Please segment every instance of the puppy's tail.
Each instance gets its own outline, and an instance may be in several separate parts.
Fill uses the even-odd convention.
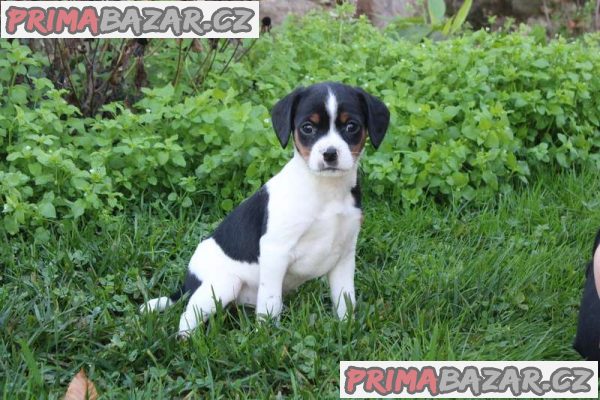
[[[162,311],[174,303],[169,297],[159,297],[150,300],[146,303],[140,306],[140,312],[143,313],[157,311]]]
[[[194,274],[188,270],[184,283],[173,293],[168,297],[160,297],[150,300],[146,303],[140,306],[140,312],[162,311],[173,304],[188,293],[193,294],[202,283],[200,279]]]

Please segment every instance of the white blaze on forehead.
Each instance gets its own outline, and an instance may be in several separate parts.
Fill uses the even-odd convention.
[[[348,144],[343,138],[336,128],[336,121],[339,109],[339,105],[336,97],[329,87],[328,92],[324,104],[330,120],[329,129],[328,133],[320,138],[313,144],[308,161],[309,168],[314,171],[320,171],[326,166],[324,162],[323,153],[328,149],[333,147],[337,152],[337,159],[336,168],[341,171],[347,171],[351,170],[354,164],[354,159]]]
[[[335,123],[337,115],[338,105],[337,100],[335,96],[329,88],[328,91],[328,96],[325,104],[330,120],[330,132],[334,131],[335,129]]]

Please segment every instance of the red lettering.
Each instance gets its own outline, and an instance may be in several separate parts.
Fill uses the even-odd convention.
[[[417,385],[417,372],[418,372],[416,368],[410,368],[407,370],[403,368],[398,368],[394,388],[394,393],[398,394],[402,392],[403,388],[408,387],[408,393],[414,393]]]
[[[8,8],[6,15],[7,15],[7,33],[12,34],[16,33],[16,27],[24,21],[27,13],[26,9],[12,6]]]
[[[98,20],[99,18],[96,11],[95,7],[84,7],[82,11],[82,15],[78,25],[77,26],[77,30],[80,32],[84,32],[85,28],[89,28],[90,32],[95,35],[99,34],[98,33]]]
[[[44,19],[45,15],[44,10],[40,8],[31,8],[29,11],[28,19],[25,27],[26,31],[31,32],[36,31],[43,34],[48,33],[42,23]]]
[[[72,34],[76,32],[77,28],[77,22],[79,15],[79,10],[73,7],[68,10],[64,8],[59,8],[57,11],[57,15],[55,27],[55,33],[61,33],[64,31],[64,27],[68,24],[68,32]]]
[[[56,8],[48,8],[47,11],[46,25],[45,26],[46,32],[50,32],[53,30],[54,20],[56,12]]]
[[[418,392],[423,392],[426,386],[432,395],[437,395],[437,375],[435,369],[431,367],[423,367],[420,378],[416,388]]]
[[[371,392],[375,391],[379,394],[385,394],[385,388],[382,382],[384,381],[385,377],[385,373],[383,369],[376,367],[367,369],[367,379],[365,383],[364,388],[366,392]]]
[[[395,377],[395,368],[391,367],[386,369],[386,381],[385,385],[386,389],[386,394],[388,394],[392,392],[394,379]]]
[[[364,381],[366,374],[366,369],[357,367],[352,367],[347,368],[344,373],[346,380],[344,387],[347,394],[354,394],[356,390],[356,386]]]

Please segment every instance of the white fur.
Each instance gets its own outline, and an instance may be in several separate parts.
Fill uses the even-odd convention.
[[[267,316],[278,317],[282,309],[282,299],[284,294],[295,289],[308,280],[327,275],[335,310],[340,320],[348,315],[347,304],[355,305],[354,283],[355,249],[360,226],[361,210],[356,207],[351,192],[357,181],[357,160],[353,160],[347,145],[335,131],[334,122],[329,134],[315,144],[319,146],[310,153],[318,154],[322,146],[335,145],[339,151],[339,160],[345,169],[332,174],[320,173],[296,151],[293,157],[283,169],[265,184],[269,195],[267,226],[265,234],[260,238],[260,254],[258,263],[248,263],[236,261],[227,256],[213,238],[208,238],[199,244],[189,263],[189,270],[203,283],[192,295],[180,320],[179,331],[181,336],[186,336],[202,321],[206,320],[216,308],[215,302],[220,301],[224,307],[230,302],[255,306],[257,315],[261,319]],[[334,116],[337,112],[337,101],[331,92],[326,104],[329,113]],[[169,305],[159,298],[149,302],[146,309],[162,309],[164,304]]]
[[[354,267],[355,247],[360,226],[361,212],[355,205],[350,191],[356,182],[356,166],[345,175],[334,178],[320,176],[309,170],[300,155],[296,153],[292,160],[266,184],[269,195],[267,230],[260,241],[260,255],[258,263],[239,262],[229,258],[212,238],[206,239],[199,244],[189,264],[189,270],[201,280],[202,284],[190,298],[185,313],[181,316],[179,329],[181,336],[186,336],[202,321],[215,311],[215,299],[224,306],[231,302],[255,306],[259,319],[268,316],[277,317],[281,311],[283,295],[295,289],[308,280],[327,275],[336,312],[340,319],[347,315],[346,297],[354,304]]]
[[[145,303],[140,306],[140,312],[146,312],[161,311],[172,305],[171,299],[167,297],[161,297],[152,299]]]
[[[333,93],[329,89],[328,91],[328,96],[326,100],[326,104],[325,104],[327,112],[329,116],[330,126],[330,132],[335,130],[335,123],[337,116],[338,106],[337,99]]]
[[[354,164],[354,159],[347,143],[345,142],[336,128],[335,123],[337,117],[338,107],[337,99],[331,91],[329,91],[325,104],[326,109],[329,116],[330,124],[329,130],[327,134],[321,138],[313,145],[308,162],[309,168],[315,172],[319,172],[323,175],[332,176],[337,176],[346,172],[353,168]],[[336,167],[339,171],[329,171],[331,170],[320,171],[326,166],[323,157],[323,153],[330,147],[336,148],[338,155],[338,159]]]

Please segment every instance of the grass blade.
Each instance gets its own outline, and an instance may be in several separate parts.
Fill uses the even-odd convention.
[[[460,30],[466,19],[471,9],[472,5],[472,0],[465,0],[465,1],[454,18],[454,22],[452,23],[452,27],[450,32],[453,34]]]
[[[22,355],[29,371],[31,381],[36,388],[43,386],[43,384],[41,372],[35,360],[35,358],[31,350],[28,345],[26,340],[22,339],[18,339],[17,342],[21,348]]]

